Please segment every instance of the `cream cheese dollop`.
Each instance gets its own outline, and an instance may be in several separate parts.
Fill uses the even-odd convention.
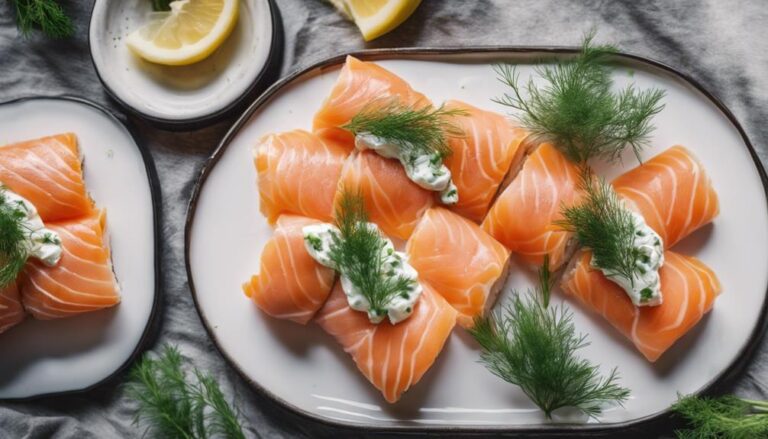
[[[20,218],[24,228],[28,231],[25,241],[29,256],[37,259],[47,266],[55,266],[60,260],[62,253],[61,239],[57,233],[45,227],[34,205],[26,199],[5,187],[1,187],[0,191],[7,206],[19,213]]]
[[[404,168],[408,178],[421,187],[428,190],[439,192],[441,202],[448,205],[457,203],[459,199],[458,189],[451,179],[451,172],[443,163],[442,157],[438,154],[422,154],[406,152],[415,150],[415,148],[402,148],[398,145],[385,139],[369,133],[358,133],[355,137],[355,145],[358,150],[371,149],[383,157],[399,160]]]
[[[636,260],[636,268],[631,279],[615,271],[597,266],[593,256],[591,266],[602,271],[607,278],[622,287],[636,306],[656,306],[664,303],[660,287],[660,278],[659,271],[664,263],[663,243],[661,237],[651,228],[647,224],[642,216],[630,211],[635,227],[635,233],[632,246],[635,250]]]
[[[384,318],[388,318],[391,324],[396,324],[408,318],[413,313],[414,307],[422,292],[422,288],[418,281],[418,273],[408,262],[406,254],[395,250],[392,241],[384,237],[376,224],[368,222],[366,226],[373,229],[382,236],[383,244],[381,257],[383,275],[389,278],[404,277],[413,281],[409,290],[404,291],[393,297],[385,304],[383,310],[372,309],[371,305],[365,294],[341,271],[340,276],[341,286],[346,295],[349,306],[354,310],[367,313],[369,320],[376,324],[380,323]],[[330,254],[334,241],[339,236],[340,232],[334,225],[327,223],[322,223],[305,226],[302,230],[305,246],[309,254],[321,265],[336,269],[335,265],[331,259]]]

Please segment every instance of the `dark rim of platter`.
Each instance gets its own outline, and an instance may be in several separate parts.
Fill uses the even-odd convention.
[[[473,434],[506,433],[520,435],[548,436],[567,433],[571,435],[588,436],[616,434],[619,429],[645,429],[670,420],[672,415],[669,409],[630,421],[606,424],[564,424],[507,427],[489,426],[368,426],[355,423],[324,418],[297,407],[269,391],[256,382],[250,380],[222,348],[199,304],[191,270],[189,253],[191,232],[198,198],[206,179],[233,139],[256,111],[268,102],[286,86],[306,75],[342,64],[347,54],[342,54],[321,61],[293,73],[275,83],[259,97],[233,125],[206,163],[195,186],[188,208],[185,229],[185,260],[189,284],[195,305],[208,332],[221,354],[257,392],[276,402],[281,408],[322,425],[356,432],[440,434]],[[365,50],[348,53],[365,60],[375,60],[407,57],[428,59],[437,55],[500,54],[530,55],[535,59],[574,54],[580,49],[569,47],[522,47],[485,46],[481,47],[411,48]],[[765,196],[768,201],[768,178],[746,133],[733,114],[722,102],[692,77],[658,61],[634,54],[620,53],[613,58],[617,61],[633,61],[657,69],[674,76],[688,84],[711,101],[728,119],[738,131],[752,158],[763,185]],[[716,393],[739,373],[754,352],[768,324],[768,302],[765,298],[761,307],[761,318],[734,360],[724,371],[701,388],[697,393],[702,394]]]
[[[83,394],[114,380],[142,353],[146,344],[154,334],[160,305],[161,265],[160,257],[162,240],[160,235],[161,231],[160,227],[162,218],[160,191],[160,184],[154,161],[149,151],[136,133],[135,128],[127,121],[123,121],[109,110],[98,104],[83,98],[70,95],[37,95],[19,97],[4,102],[0,102],[0,106],[36,100],[60,100],[73,102],[91,107],[106,115],[106,117],[125,129],[142,156],[149,183],[153,209],[153,232],[154,238],[153,249],[155,258],[154,269],[154,295],[149,317],[138,342],[129,356],[114,372],[99,381],[84,388],[64,391],[38,394],[19,398],[2,398],[0,401],[10,401],[19,402],[59,396]]]
[[[99,80],[110,97],[131,114],[152,123],[158,128],[173,131],[184,131],[201,129],[220,121],[232,112],[243,109],[248,102],[276,79],[281,65],[283,50],[283,27],[279,10],[274,0],[267,0],[272,24],[270,48],[263,67],[250,85],[244,91],[241,96],[222,108],[212,113],[201,116],[185,119],[167,119],[146,114],[122,100],[103,78],[94,58],[90,38],[90,29],[97,0],[92,8],[88,32],[89,48],[89,55],[95,71]]]

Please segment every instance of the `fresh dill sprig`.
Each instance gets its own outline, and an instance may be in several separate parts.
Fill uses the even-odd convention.
[[[691,428],[675,431],[678,438],[685,439],[748,439],[762,437],[768,437],[768,402],[743,399],[732,395],[712,398],[708,397],[688,396],[682,397],[672,406],[672,410],[687,421]]]
[[[481,361],[494,374],[506,381],[516,385],[550,418],[556,409],[574,406],[593,419],[601,414],[604,404],[613,402],[621,405],[629,396],[630,391],[618,384],[619,375],[614,368],[606,378],[600,375],[598,367],[576,355],[576,351],[587,345],[586,335],[577,335],[571,313],[564,305],[547,307],[543,302],[550,288],[547,282],[524,296],[516,292],[511,304],[489,316],[476,318],[471,334],[482,348]],[[542,268],[542,280],[549,282],[548,268]]]
[[[0,268],[0,289],[14,283],[29,257],[29,249],[26,242],[30,232],[24,223],[24,212],[20,210],[9,202],[4,192],[4,188],[0,186],[0,263],[3,265]]]
[[[71,20],[66,14],[60,4],[54,0],[10,0],[15,7],[17,21],[19,29],[24,36],[29,35],[32,29],[36,27],[49,37],[56,39],[62,39],[70,37],[74,32],[74,27]]]
[[[588,168],[583,168],[579,187],[584,191],[585,196],[580,204],[562,208],[563,220],[554,223],[564,229],[574,233],[581,246],[591,248],[595,265],[605,270],[611,270],[633,283],[633,275],[637,269],[638,250],[634,247],[634,238],[637,231],[637,225],[630,211],[625,208],[610,184],[601,178],[595,178]]]
[[[375,101],[365,107],[346,124],[342,128],[350,131],[355,135],[365,133],[387,140],[396,144],[405,152],[415,155],[424,155],[435,154],[443,158],[451,154],[451,150],[447,140],[451,137],[462,137],[463,131],[451,121],[452,117],[466,115],[466,111],[459,109],[445,109],[443,105],[436,108],[429,106],[419,108],[401,104],[398,100],[394,99],[383,104]]]
[[[245,439],[241,418],[241,412],[227,401],[214,378],[194,368],[195,383],[189,381],[183,367],[183,359],[177,348],[166,345],[161,355],[154,357],[146,355],[134,366],[130,373],[130,381],[127,387],[127,395],[138,402],[138,408],[134,421],[137,425],[143,421],[149,424],[148,430],[156,437],[199,439],[218,437]]]
[[[406,276],[385,276],[383,262],[386,255],[386,242],[377,229],[369,227],[364,198],[360,192],[352,192],[344,187],[339,205],[336,210],[336,225],[341,233],[335,237],[330,250],[330,258],[333,262],[336,270],[349,279],[352,284],[356,286],[369,302],[371,313],[380,316],[386,315],[386,307],[393,298],[400,294],[407,294],[413,289],[414,281]]]
[[[498,64],[495,69],[500,81],[511,88],[512,93],[506,93],[493,101],[519,111],[515,116],[519,122],[533,134],[554,144],[573,162],[582,163],[596,156],[610,161],[617,161],[626,147],[631,147],[640,162],[640,151],[647,145],[649,136],[654,128],[650,120],[665,107],[661,102],[665,94],[663,90],[655,89],[640,91],[631,85],[618,92],[612,90],[613,82],[605,62],[618,50],[613,46],[592,44],[595,35],[594,30],[585,36],[580,54],[574,59],[559,62],[554,65],[537,68],[536,72],[547,84],[538,86],[532,78],[522,85],[519,80],[519,73],[514,66]]]
[[[549,266],[549,256],[548,254],[544,256],[543,264],[538,271],[538,278],[540,287],[541,297],[542,303],[544,308],[548,308],[550,299],[552,283],[551,274]]]

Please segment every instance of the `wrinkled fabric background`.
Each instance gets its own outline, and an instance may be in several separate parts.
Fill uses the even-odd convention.
[[[726,103],[743,125],[765,164],[768,158],[768,0],[677,0],[673,1],[547,0],[425,0],[412,18],[394,32],[366,45],[356,29],[320,0],[277,0],[284,24],[285,46],[281,76],[326,57],[358,49],[415,46],[499,45],[576,45],[585,31],[594,26],[599,30],[599,40],[616,44],[624,50],[660,60],[695,78]],[[224,361],[207,336],[191,301],[184,265],[183,232],[186,207],[200,168],[237,115],[233,113],[227,120],[198,131],[174,133],[159,130],[139,120],[130,117],[155,158],[162,189],[162,302],[156,331],[147,348],[153,348],[167,342],[175,344],[199,367],[216,373],[228,393],[240,400],[254,437],[307,437],[350,436],[350,432],[333,430],[300,419],[254,393]],[[106,106],[119,115],[126,114],[101,88],[89,56],[87,33],[91,2],[67,0],[61,2],[76,22],[76,37],[65,41],[52,41],[37,35],[25,39],[18,35],[9,1],[0,0],[0,101],[33,94],[68,94],[81,96]],[[119,379],[85,395],[43,399],[29,403],[0,403],[0,438],[88,438],[141,437],[142,430],[132,425],[133,405],[121,393]],[[768,342],[764,340],[747,370],[726,389],[754,398],[768,398]],[[654,437],[671,434],[672,425],[663,423],[650,430],[625,432],[622,436]]]

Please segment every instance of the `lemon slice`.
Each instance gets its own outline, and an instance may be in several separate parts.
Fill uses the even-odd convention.
[[[354,21],[363,35],[365,41],[370,41],[394,29],[407,19],[419,5],[422,0],[330,0],[344,16]]]
[[[151,62],[167,65],[188,65],[199,61],[207,57],[219,47],[232,31],[237,21],[239,0],[178,0],[170,3],[171,10],[167,12],[157,12],[152,14],[148,23],[128,36],[126,42],[129,48],[139,56]]]

